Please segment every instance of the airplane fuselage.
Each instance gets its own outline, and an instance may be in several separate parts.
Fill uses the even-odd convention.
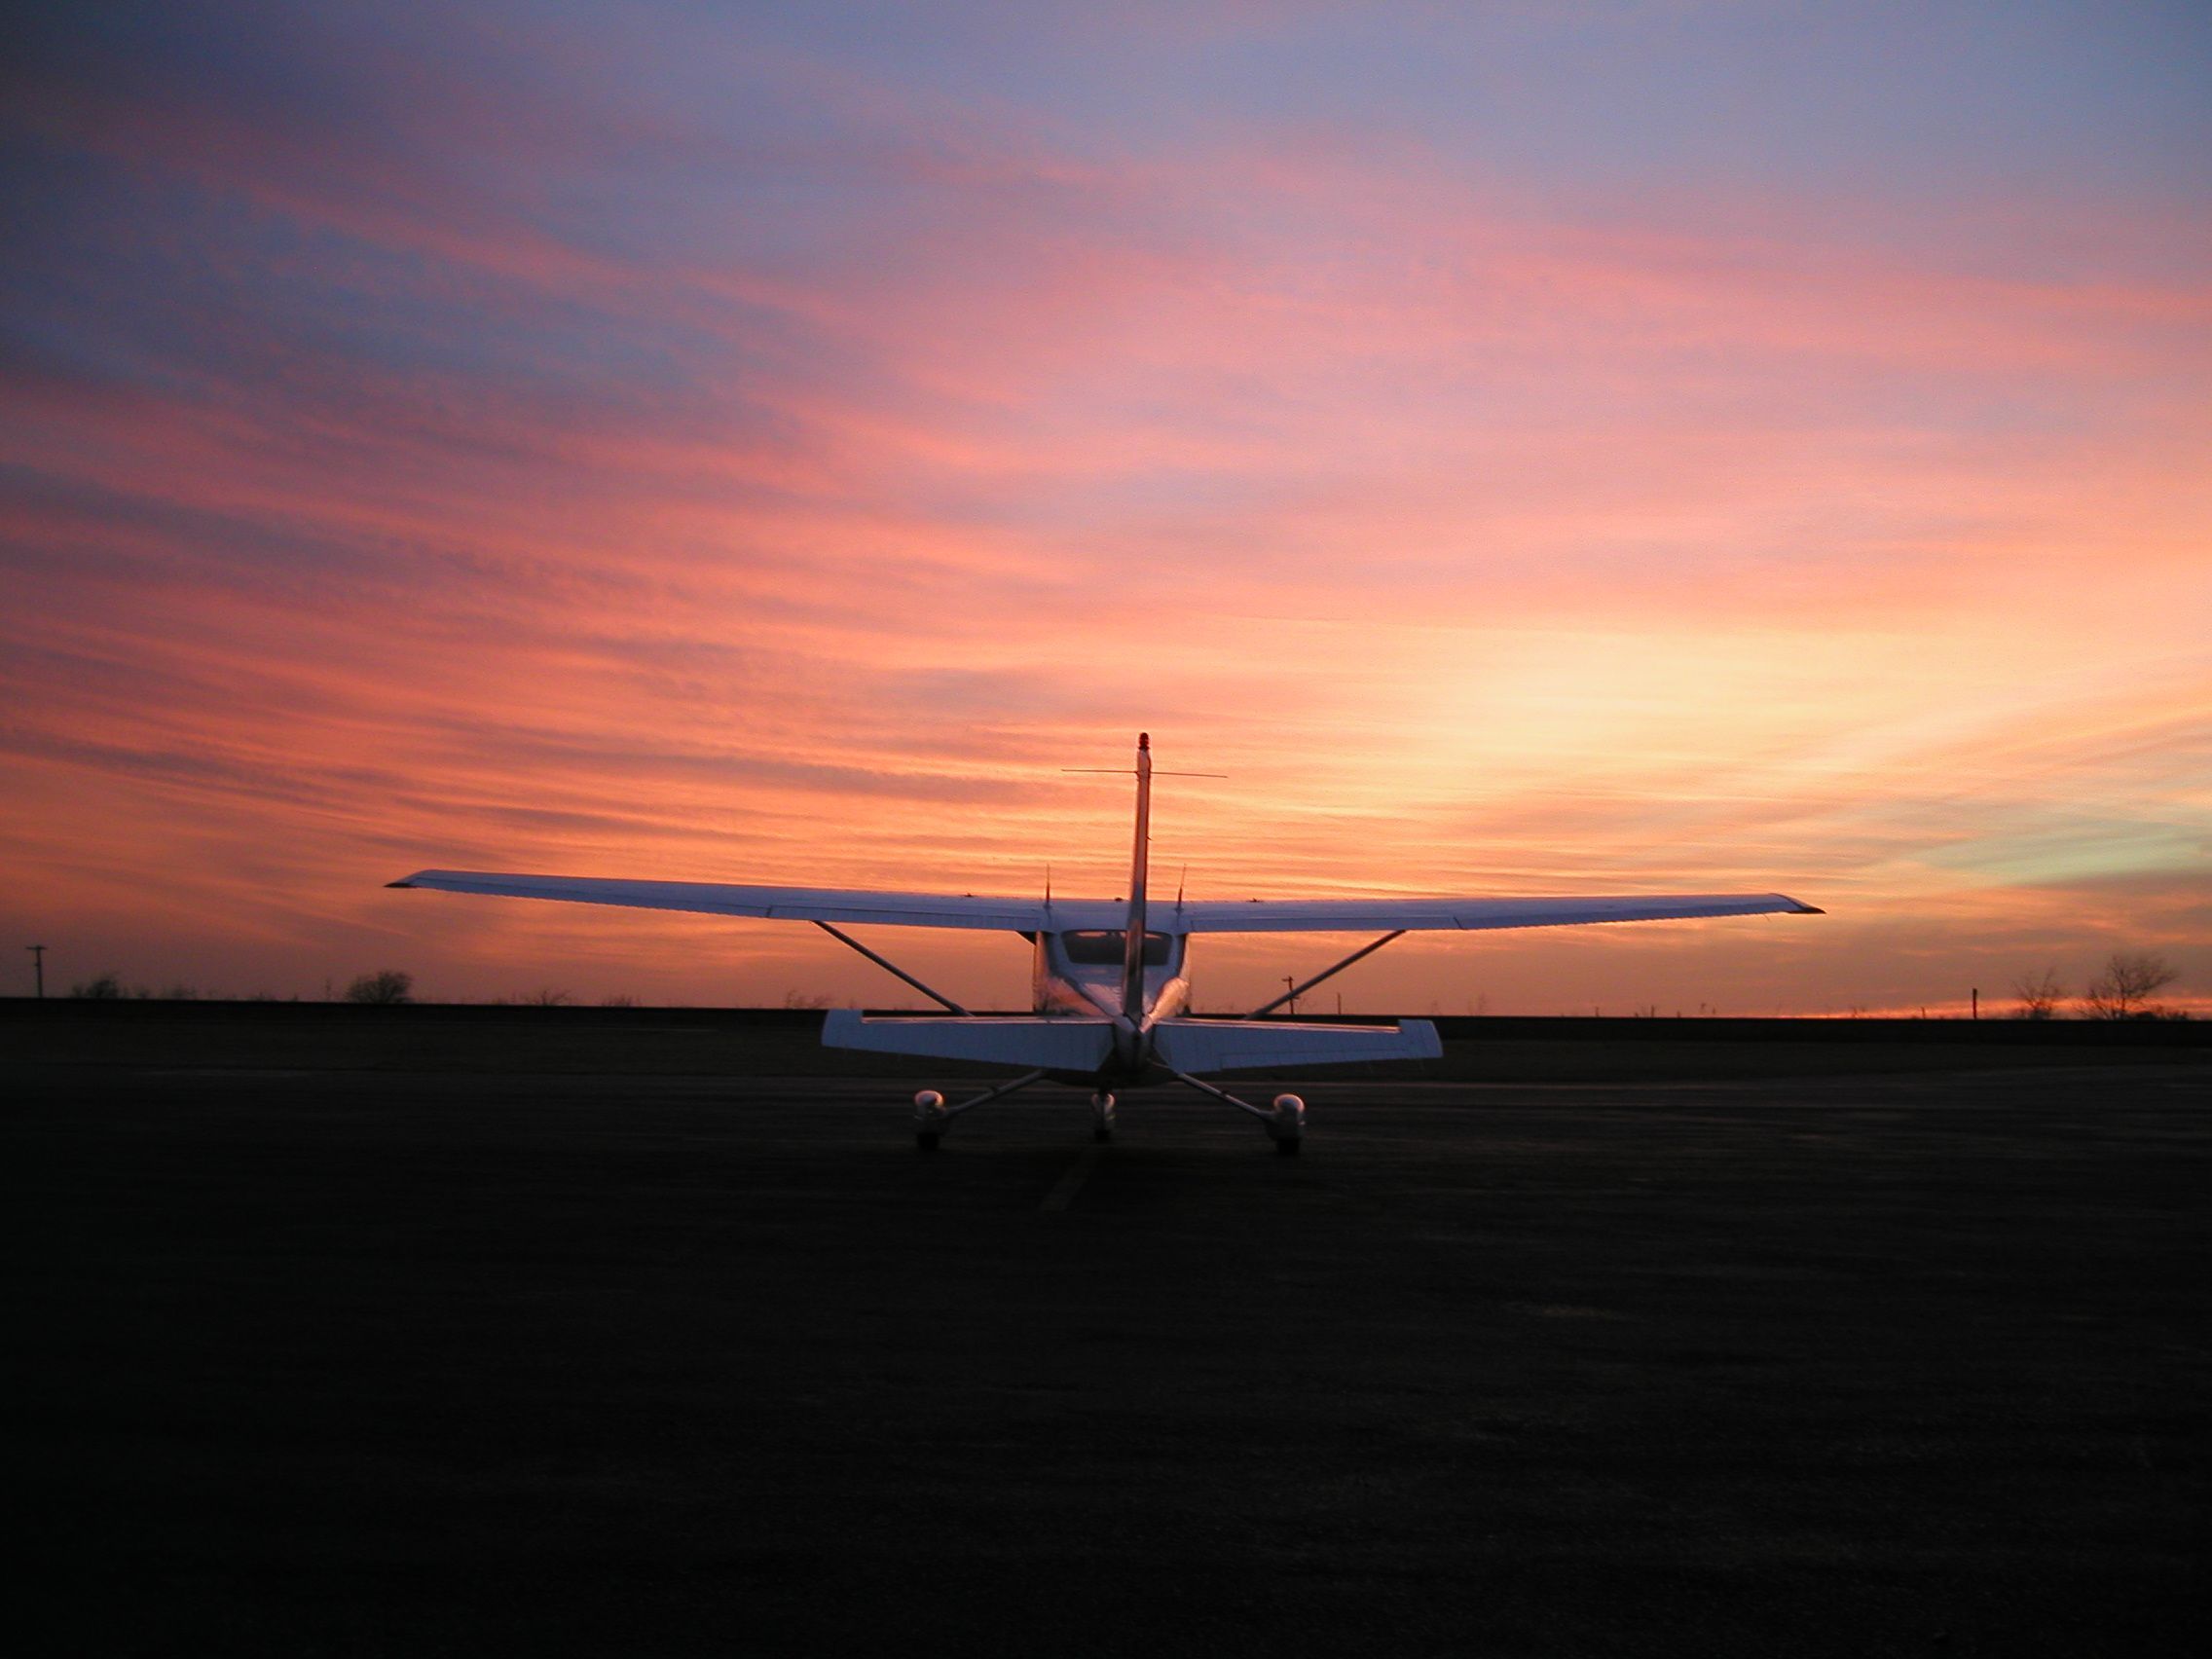
[[[1189,1003],[1190,984],[1185,975],[1189,936],[1153,931],[1144,934],[1138,968],[1139,1004],[1133,1016],[1123,1008],[1128,973],[1127,933],[1124,929],[1088,928],[1033,934],[1033,1012],[1042,1016],[1104,1017],[1114,1022],[1116,1042],[1106,1074],[1087,1082],[1126,1085],[1151,1080],[1161,1070],[1153,1061],[1152,1030],[1159,1021],[1182,1014]]]

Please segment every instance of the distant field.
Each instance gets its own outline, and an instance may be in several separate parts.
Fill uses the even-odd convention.
[[[825,1050],[819,1042],[820,1014],[783,1010],[541,1008],[433,1004],[379,1008],[334,1004],[115,1002],[0,1000],[0,1041],[15,1060],[42,1064],[666,1076],[940,1078],[993,1076],[1001,1068]],[[1490,1082],[1618,1082],[1773,1078],[2212,1061],[2212,1022],[2104,1023],[1929,1020],[1451,1018],[1437,1020],[1447,1051],[1435,1062],[1333,1069],[1328,1076]]]

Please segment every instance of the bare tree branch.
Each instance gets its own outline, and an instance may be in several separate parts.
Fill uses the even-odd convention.
[[[2047,1020],[2056,1017],[2057,1005],[2066,997],[2066,992],[2053,968],[2047,968],[2039,975],[2021,975],[2012,981],[2012,989],[2020,1004],[2012,1017],[2035,1020]]]
[[[364,974],[353,980],[345,993],[345,1000],[354,1003],[376,1005],[393,1005],[411,1002],[413,976],[403,972],[387,969],[373,974]]]
[[[2116,1019],[2137,1018],[2155,1012],[2147,1000],[2158,990],[2178,977],[2178,971],[2162,956],[2154,952],[2116,952],[2087,987],[2083,997],[2093,1017]]]

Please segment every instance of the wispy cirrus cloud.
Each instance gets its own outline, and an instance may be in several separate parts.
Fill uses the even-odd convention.
[[[1090,107],[1059,37],[1012,31],[1033,78],[830,45],[804,25],[652,12],[620,38],[556,16],[350,8],[44,24],[11,74],[5,173],[26,234],[0,277],[0,548],[8,569],[0,855],[41,874],[39,903],[109,955],[238,981],[417,940],[443,990],[495,990],[507,953],[583,951],[616,989],[775,996],[801,965],[859,994],[862,980],[776,936],[714,934],[715,968],[684,977],[704,936],[688,921],[426,910],[375,885],[421,863],[918,886],[1118,885],[1119,796],[1056,767],[1110,762],[1141,725],[1180,758],[1236,774],[1163,802],[1161,858],[1193,859],[1195,891],[1801,885],[1835,912],[1817,936],[1664,929],[1635,946],[1516,940],[1518,977],[1490,1006],[1580,1006],[1620,963],[1814,1009],[1947,997],[1976,953],[2143,935],[2212,971],[2183,893],[2204,877],[2205,406],[2212,261],[2172,228],[2163,172],[2128,194],[2020,182],[2009,211],[1815,169],[1793,183],[1701,164],[1658,179],[1484,156],[1451,121],[1378,105],[1367,122],[1265,99],[1198,121],[1170,76],[1157,131]],[[1325,8],[1157,24],[1229,75],[1207,41],[1285,53],[1333,27]],[[1365,971],[1374,998],[1419,1008],[1458,971],[1429,952]],[[1583,19],[1621,51],[1650,20]],[[1020,977],[939,940],[957,972]],[[1232,950],[1228,984],[1266,977]]]

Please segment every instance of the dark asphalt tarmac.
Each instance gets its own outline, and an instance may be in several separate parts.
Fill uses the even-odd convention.
[[[966,1118],[936,1158],[912,1151],[897,1084],[47,1067],[18,1071],[0,1126],[12,1241],[7,1347],[14,1630],[34,1653],[408,1654],[965,1651],[970,1653],[2047,1654],[2194,1652],[2207,1631],[2201,1570],[2207,1380],[2207,1116],[2203,1067],[1663,1087],[1315,1086],[1306,1157],[1277,1159],[1255,1124],[1180,1092],[1128,1096],[1120,1143],[1094,1155],[1080,1094],[1043,1089]]]

